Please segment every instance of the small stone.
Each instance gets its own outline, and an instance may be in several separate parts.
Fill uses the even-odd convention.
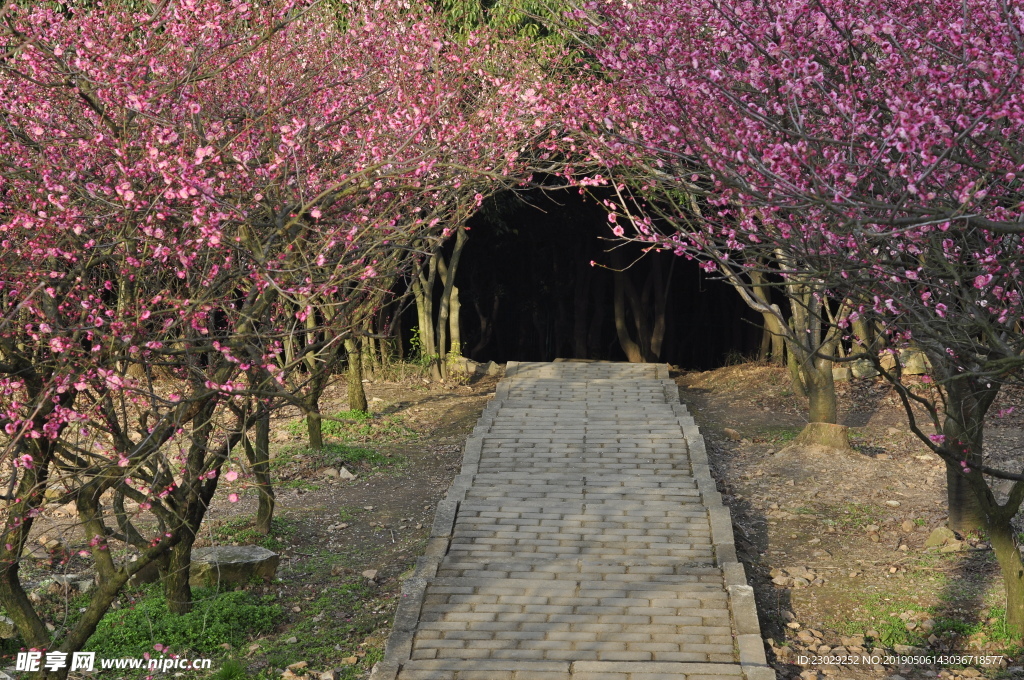
[[[298,642],[298,638],[294,636],[293,636],[286,639],[286,644],[295,644]]]
[[[865,637],[868,637],[876,640],[879,638],[879,634],[876,630],[872,629],[868,629],[865,633]]]
[[[339,478],[339,472],[336,468],[328,467],[329,468],[324,468],[321,472],[322,475],[329,478]]]
[[[887,500],[889,501],[885,501],[885,505],[896,508],[901,506],[901,502],[900,501],[892,500]]]
[[[353,665],[358,664],[359,658],[355,656],[348,657],[342,658],[342,662],[347,665]]]
[[[361,575],[365,578],[370,581],[376,581],[378,576],[378,570],[367,570],[363,571]]]
[[[958,552],[963,549],[964,543],[956,540],[953,540],[946,543],[946,545],[942,546],[939,550],[940,553],[947,553]]]
[[[307,661],[300,661],[287,666],[287,669],[293,671],[303,669],[309,666]]]
[[[319,676],[319,680],[339,680],[340,676],[339,672],[333,669],[322,672]]]
[[[357,475],[353,473],[343,466],[340,470],[338,475],[341,480],[349,481],[357,479]]]
[[[878,525],[870,524],[865,527],[865,532],[870,534],[871,533],[876,533],[880,530]]]
[[[788,486],[795,486],[795,482],[793,479],[789,479],[784,483]]]
[[[800,628],[801,624],[797,622],[793,621],[790,622],[786,624],[786,626],[791,629],[795,630]]]
[[[784,587],[788,587],[793,585],[793,579],[790,578],[783,575],[781,575],[772,579],[772,583],[779,586]]]
[[[957,538],[954,532],[946,527],[939,527],[932,531],[925,543],[925,548],[941,546]]]
[[[910,532],[914,530],[915,525],[913,521],[909,520],[905,520],[901,525],[902,530],[905,532]]]
[[[742,439],[741,434],[737,430],[730,428],[724,428],[723,432],[728,439],[734,441],[738,441]]]
[[[0,639],[12,639],[17,637],[17,630],[13,620],[6,616],[0,616]]]
[[[256,652],[260,649],[260,645],[257,643],[253,643],[248,646],[247,651],[250,653]]]
[[[295,606],[292,608],[292,612],[297,613],[301,613],[302,609],[298,606]]]
[[[363,509],[367,511],[372,511],[374,508],[374,506],[364,506]]]

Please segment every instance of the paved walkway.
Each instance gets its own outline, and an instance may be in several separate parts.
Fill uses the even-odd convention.
[[[709,474],[703,439],[683,405],[665,366],[596,362],[510,363],[495,395],[466,444],[463,468],[438,510],[427,552],[405,586],[384,660],[375,667],[371,680],[742,680],[774,680],[774,672],[766,664],[752,593],[735,553],[730,517]]]

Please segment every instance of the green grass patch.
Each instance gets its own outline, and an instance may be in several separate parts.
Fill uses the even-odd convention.
[[[118,610],[111,610],[101,621],[84,649],[105,658],[136,657],[160,644],[175,653],[209,657],[222,651],[220,647],[226,643],[236,647],[245,644],[249,637],[270,632],[283,615],[280,606],[246,591],[217,592],[211,589],[193,589],[193,611],[183,615],[171,615],[159,583],[126,594],[127,603]]]
[[[774,427],[766,429],[763,436],[766,440],[778,444],[790,443],[795,440],[803,428]]]
[[[351,673],[341,675],[346,680],[363,677],[367,669],[380,658],[383,650],[359,646],[367,637],[388,625],[392,614],[389,608],[383,607],[379,592],[366,584],[364,579],[354,579],[343,584],[325,589],[311,600],[302,604],[303,611],[287,630],[268,643],[262,652],[271,668],[283,668],[298,661],[307,660],[312,665],[327,660],[336,662],[339,658],[362,652],[367,653],[358,665],[345,669]],[[289,637],[295,637],[297,642],[290,644],[286,642]]]
[[[252,676],[248,674],[243,665],[238,661],[234,659],[229,659],[222,665],[218,671],[211,676],[210,680],[250,680]]]
[[[397,461],[392,458],[371,449],[350,446],[338,444],[328,444],[320,453],[325,465],[337,467],[343,465],[347,467],[361,466],[378,467],[387,466]]]
[[[882,515],[879,509],[871,505],[856,503],[847,503],[835,509],[834,516],[838,524],[854,528],[862,528],[872,524],[878,524],[882,519]]]
[[[297,530],[296,524],[286,518],[275,516],[271,522],[271,532],[268,536],[255,531],[255,517],[239,517],[224,521],[211,524],[210,532],[213,542],[218,544],[237,543],[244,545],[257,545],[277,552],[286,546],[282,539],[294,536]]]
[[[345,443],[394,442],[408,440],[417,436],[415,431],[405,425],[403,417],[397,414],[374,414],[362,411],[341,411],[328,416],[339,420],[330,420],[325,416],[321,424],[322,433],[325,439],[335,439]],[[288,423],[287,430],[294,435],[301,436],[307,433],[306,418]]]
[[[1015,658],[1024,651],[1019,639],[1007,630],[1004,607],[994,605],[976,614],[967,614],[963,617],[951,615],[946,604],[924,605],[912,601],[913,590],[898,590],[857,597],[857,607],[847,609],[856,613],[850,618],[830,621],[827,625],[842,635],[864,635],[869,629],[878,632],[878,638],[868,640],[868,646],[881,646],[890,648],[896,645],[907,645],[924,648],[929,647],[928,638],[933,635],[941,639],[954,638],[960,651],[967,652],[995,642],[999,653]],[[914,630],[908,630],[906,620],[899,615],[906,612],[915,612],[913,619],[917,626]],[[935,623],[931,630],[925,630],[921,624],[929,618]],[[955,593],[948,593],[953,605],[961,601]],[[996,589],[992,589],[988,601],[1002,595]]]

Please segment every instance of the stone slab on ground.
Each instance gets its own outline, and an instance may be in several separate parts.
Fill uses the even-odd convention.
[[[741,564],[736,561],[731,519],[710,476],[704,440],[682,404],[665,365],[559,361],[551,363],[511,363],[466,446],[462,470],[438,510],[427,552],[404,590],[384,659],[373,669],[372,680],[753,680],[768,680],[775,675],[766,662],[754,601]]]

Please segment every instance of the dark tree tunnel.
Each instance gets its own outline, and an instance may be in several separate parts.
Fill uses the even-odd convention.
[[[478,361],[547,361],[557,358],[661,361],[692,369],[708,369],[726,364],[731,356],[756,356],[761,339],[761,316],[749,310],[732,287],[709,278],[694,262],[665,253],[643,255],[638,244],[616,244],[604,209],[572,191],[519,194],[506,193],[489,200],[468,225],[468,237],[455,278],[460,295],[463,355]],[[416,321],[416,312],[410,309],[402,324],[407,339]]]

